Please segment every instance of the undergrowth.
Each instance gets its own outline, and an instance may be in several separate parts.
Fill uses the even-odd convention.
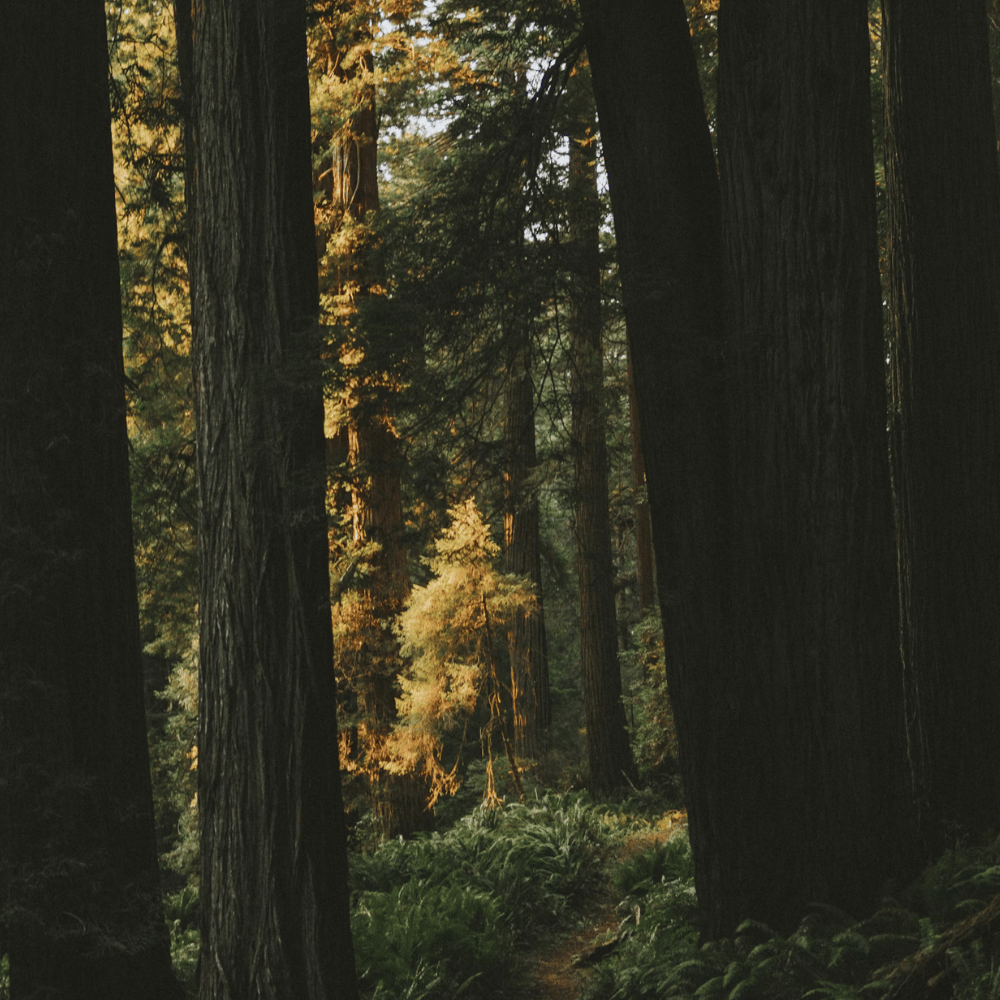
[[[510,985],[507,973],[514,948],[545,928],[565,925],[601,882],[609,846],[621,834],[583,793],[549,794],[534,801],[491,810],[477,809],[446,832],[386,843],[371,855],[351,858],[352,924],[357,964],[362,987],[373,998],[408,997],[412,1000],[466,996],[484,996]]]
[[[879,911],[861,920],[830,907],[814,905],[794,932],[786,937],[755,921],[744,921],[732,939],[698,945],[697,915],[690,858],[685,839],[675,839],[633,859],[614,872],[613,883],[622,900],[618,908],[622,921],[613,955],[602,963],[588,983],[584,1000],[638,1000],[642,998],[687,998],[705,1000],[883,1000],[897,996],[978,1000],[1000,1000],[1000,969],[996,968],[1000,938],[1000,845],[949,852],[922,874],[900,901],[887,900]]]

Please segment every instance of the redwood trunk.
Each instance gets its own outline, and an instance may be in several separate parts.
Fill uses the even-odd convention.
[[[77,1000],[140,996],[164,1000],[181,995],[170,969],[169,942],[162,916],[143,701],[141,655],[131,523],[120,303],[104,6],[99,0],[12,0],[0,6],[0,445],[0,889],[0,953],[8,956],[12,1000],[41,996]]]
[[[200,502],[201,646],[199,745],[199,799],[202,863],[200,993],[203,1000],[242,1000],[247,997],[316,1000],[358,996],[347,909],[345,829],[339,772],[325,512],[325,464],[315,241],[313,226],[304,8],[293,0],[221,0],[196,7],[194,30],[196,183],[193,191],[192,302]]]
[[[513,350],[508,372],[505,429],[506,451],[504,535],[504,567],[506,572],[528,578],[535,586],[538,606],[517,616],[510,637],[511,684],[515,754],[522,758],[536,759],[543,753],[546,734],[552,720],[542,596],[538,497],[529,479],[537,466],[534,414],[535,401],[529,347],[525,342]]]
[[[983,0],[963,0],[949,5],[947,15],[927,0],[885,0],[882,41],[885,98],[892,451],[899,548],[901,642],[905,665],[909,746],[924,837],[935,853],[952,843],[956,834],[995,835],[1000,822],[1000,737],[995,710],[1000,701],[1000,523],[996,469],[1000,335],[1000,208],[986,15]]]
[[[637,772],[628,739],[618,659],[616,610],[609,510],[608,464],[603,379],[598,190],[596,168],[596,122],[589,119],[575,121],[570,137],[570,220],[569,241],[572,275],[570,331],[572,360],[571,396],[572,410],[572,445],[575,467],[574,513],[580,602],[580,638],[590,786],[599,795],[636,780]]]
[[[712,933],[728,933],[746,916],[788,932],[814,900],[863,914],[878,902],[887,877],[905,873],[912,848],[906,790],[886,429],[885,375],[876,241],[866,0],[835,0],[815,6],[792,0],[727,0],[719,15],[719,141],[734,369],[734,657],[724,692],[723,760],[713,791],[721,822],[717,830],[717,890],[707,916]]]
[[[418,776],[387,771],[382,753],[383,740],[396,719],[397,680],[402,664],[392,627],[410,592],[402,499],[402,452],[393,421],[394,395],[392,373],[377,369],[371,357],[379,352],[358,335],[357,311],[380,277],[370,258],[375,243],[367,226],[379,205],[377,162],[377,123],[370,27],[363,17],[355,24],[346,16],[326,21],[327,39],[321,51],[329,80],[356,89],[350,116],[338,134],[320,140],[329,147],[320,174],[321,201],[317,212],[323,252],[329,240],[336,238],[341,246],[324,271],[324,289],[334,300],[340,338],[339,348],[347,386],[343,407],[348,443],[347,463],[351,473],[351,521],[353,550],[363,558],[358,586],[341,601],[337,665],[355,690],[365,717],[363,738],[358,741],[362,768],[370,780],[371,804],[379,819],[381,837],[388,839],[434,826],[425,783]],[[342,229],[356,225],[360,226],[345,243]]]

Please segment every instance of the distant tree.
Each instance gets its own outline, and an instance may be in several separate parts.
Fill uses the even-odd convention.
[[[362,0],[358,3],[321,5],[314,33],[314,91],[318,96],[315,120],[334,120],[338,126],[330,134],[314,127],[313,145],[317,155],[316,188],[323,314],[332,331],[339,375],[336,397],[326,405],[329,455],[347,466],[347,488],[335,490],[334,507],[349,530],[348,557],[360,560],[351,592],[341,595],[337,607],[337,667],[356,699],[364,730],[353,729],[349,743],[358,750],[357,768],[366,776],[368,795],[384,839],[432,827],[434,815],[427,809],[428,789],[414,775],[386,772],[380,749],[396,717],[396,698],[401,661],[391,625],[410,592],[402,494],[403,455],[394,420],[400,388],[391,350],[367,334],[358,316],[369,298],[383,295],[378,235],[373,222],[379,209],[378,140],[373,34],[378,5]]]
[[[538,759],[544,750],[546,733],[551,723],[551,707],[545,626],[541,594],[540,520],[537,483],[530,478],[538,472],[535,420],[535,384],[533,376],[530,330],[525,330],[510,349],[505,396],[504,433],[505,460],[504,479],[504,566],[507,573],[526,577],[535,585],[538,601],[512,620],[510,649],[511,693],[515,749],[519,757]]]
[[[568,230],[570,281],[571,396],[572,420],[571,446],[574,460],[574,517],[579,585],[581,654],[590,786],[601,795],[637,779],[637,774],[627,734],[618,659],[617,628],[609,507],[607,429],[603,390],[602,316],[601,312],[600,211],[597,176],[597,130],[587,61],[580,60],[570,93],[575,105],[569,140]]]
[[[338,756],[325,506],[325,467],[316,258],[310,159],[310,130],[304,6],[293,0],[227,0],[195,7],[193,120],[195,164],[192,209],[192,303],[199,487],[201,657],[198,760],[201,843],[201,933],[200,996],[205,1000],[241,1000],[246,997],[327,1000],[358,996],[349,926],[345,834]]]
[[[636,588],[640,613],[644,615],[654,609],[656,601],[655,564],[648,497],[646,493],[646,481],[645,460],[642,442],[640,417],[635,386],[635,376],[631,348],[628,348],[627,366],[631,457],[631,483],[634,500],[634,530],[636,550]]]
[[[401,680],[400,719],[389,742],[394,767],[405,773],[423,773],[436,798],[457,790],[459,761],[449,768],[442,762],[442,735],[468,719],[479,705],[485,707],[488,718],[480,729],[487,748],[487,783],[483,801],[490,806],[498,803],[493,766],[494,751],[507,755],[515,787],[521,792],[520,778],[496,667],[500,636],[510,633],[513,620],[527,616],[535,602],[530,580],[496,572],[493,563],[500,549],[491,539],[473,500],[450,509],[451,525],[434,544],[435,555],[427,561],[434,576],[427,586],[415,588],[395,626],[408,662]]]
[[[536,431],[536,371],[538,360],[535,299],[537,295],[527,271],[528,257],[525,250],[528,209],[523,173],[514,171],[503,223],[503,240],[514,257],[505,296],[509,305],[501,311],[501,340],[506,349],[503,397],[503,555],[505,572],[526,578],[534,585],[536,601],[520,614],[514,614],[510,634],[510,690],[515,750],[519,757],[537,760],[544,754],[551,722],[551,697],[542,587],[539,481],[539,461]],[[507,66],[501,77],[516,105],[526,104],[527,77],[522,66]],[[529,166],[522,160],[522,171]]]
[[[935,853],[952,843],[956,833],[993,836],[1000,824],[1000,735],[994,711],[1000,700],[1000,617],[1000,510],[995,467],[1000,371],[1000,204],[986,13],[984,0],[967,0],[949,5],[947,15],[925,0],[884,0],[882,42],[888,218],[888,286],[893,477],[898,531],[901,629],[909,745],[923,836]]]
[[[10,996],[97,1000],[109,997],[176,998],[181,994],[170,970],[169,943],[162,914],[146,739],[128,473],[121,315],[107,75],[108,63],[104,4],[96,0],[57,0],[52,5],[15,0],[0,6],[0,417],[0,821],[0,952],[9,958]]]

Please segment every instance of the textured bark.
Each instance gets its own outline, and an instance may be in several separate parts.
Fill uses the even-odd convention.
[[[596,123],[592,112],[574,122],[570,134],[569,194],[570,202],[569,243],[572,282],[570,328],[572,363],[571,392],[572,420],[572,445],[575,469],[574,514],[580,601],[580,640],[590,788],[601,795],[636,779],[637,774],[627,734],[617,650],[617,625],[609,510],[608,461],[606,439],[606,416],[603,400],[603,366],[601,338],[601,278],[599,248],[599,207],[596,168]],[[577,86],[583,86],[582,67],[578,67]]]
[[[200,500],[201,652],[199,743],[199,799],[202,854],[200,996],[206,1000],[357,997],[356,978],[349,929],[344,821],[338,762],[325,514],[325,465],[315,244],[312,210],[304,9],[294,0],[235,0],[197,6],[194,26],[195,238],[192,250],[192,303]]]
[[[9,956],[10,998],[44,997],[72,1000],[141,996],[156,1000],[181,996],[170,969],[169,943],[162,915],[143,704],[141,656],[132,537],[104,7],[98,0],[11,1],[0,6],[0,427],[0,952]]]
[[[353,543],[359,552],[374,542],[379,548],[365,558],[366,574],[347,602],[341,603],[341,624],[347,627],[348,636],[339,643],[338,663],[359,694],[367,734],[368,772],[373,781],[372,805],[380,821],[380,837],[389,839],[433,828],[433,814],[427,807],[429,796],[424,782],[415,774],[396,774],[382,769],[378,753],[382,740],[396,720],[397,679],[402,666],[398,641],[391,626],[402,610],[411,589],[403,531],[404,524],[401,491],[401,459],[399,442],[388,420],[361,420],[348,425],[349,463],[356,475],[352,497]]]
[[[735,382],[734,471],[735,669],[725,688],[726,721],[721,766],[713,791],[719,815],[731,821],[717,829],[708,918],[709,933],[729,933],[742,918],[755,917],[787,932],[813,900],[861,914],[877,903],[887,877],[905,873],[912,847],[907,806],[885,410],[885,371],[877,265],[866,1],[848,0],[806,6],[795,0],[729,0],[719,16],[719,139]]]
[[[342,639],[338,645],[337,666],[355,690],[364,713],[365,739],[355,742],[364,756],[361,765],[371,781],[371,804],[378,816],[383,840],[433,827],[425,783],[416,775],[392,773],[384,769],[381,747],[396,718],[397,679],[402,666],[392,624],[403,608],[411,587],[405,543],[402,486],[403,459],[393,420],[394,388],[392,375],[375,369],[369,355],[379,353],[357,336],[353,318],[360,303],[381,279],[370,258],[375,239],[365,224],[379,207],[377,163],[377,122],[370,26],[362,12],[357,22],[336,8],[324,19],[325,37],[319,51],[328,79],[354,98],[350,116],[337,135],[316,138],[317,151],[324,152],[315,182],[321,194],[317,215],[321,254],[333,238],[340,244],[335,262],[323,270],[324,291],[334,297],[343,335],[340,349],[349,388],[340,408],[344,423],[327,427],[330,435],[345,431],[348,443],[347,462],[353,475],[350,503],[354,552],[366,552],[359,584],[339,608]],[[359,223],[345,243],[342,229]]]
[[[504,431],[506,453],[504,487],[504,572],[527,577],[535,586],[538,604],[530,613],[518,615],[509,638],[514,739],[516,757],[536,759],[543,753],[546,734],[551,722],[551,705],[542,595],[538,496],[530,482],[537,463],[534,416],[535,401],[529,348],[526,342],[513,349],[507,372],[508,379]]]
[[[983,0],[963,0],[948,6],[947,15],[926,0],[885,0],[882,38],[886,123],[892,456],[899,544],[901,640],[905,666],[909,746],[924,837],[934,854],[952,843],[956,834],[994,835],[1000,823],[1000,736],[994,712],[1000,700],[1000,617],[1000,512],[997,495],[997,388],[1000,377],[1000,213],[986,15]]]
[[[582,0],[588,52],[591,62],[613,210],[629,342],[633,362],[655,548],[659,603],[663,619],[667,674],[678,735],[699,902],[705,923],[722,888],[716,875],[720,839],[730,827],[739,830],[740,818],[725,814],[713,791],[721,769],[729,710],[731,616],[728,611],[729,521],[726,395],[721,309],[719,197],[714,162],[683,0]]]

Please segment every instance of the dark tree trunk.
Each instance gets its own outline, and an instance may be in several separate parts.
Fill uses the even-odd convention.
[[[724,814],[713,790],[724,761],[723,747],[730,710],[730,615],[728,611],[729,510],[725,380],[719,271],[721,256],[718,188],[711,145],[683,0],[583,0],[582,4],[613,210],[628,334],[641,427],[656,560],[658,594],[664,629],[667,675],[677,730],[699,901],[705,925],[725,886],[719,884],[717,855],[728,827],[739,828],[739,819]]]
[[[538,495],[530,479],[537,466],[534,414],[535,404],[530,351],[526,338],[512,350],[507,373],[508,380],[504,432],[506,451],[505,469],[504,566],[506,572],[526,577],[535,585],[539,605],[528,614],[519,614],[510,635],[511,687],[513,712],[514,748],[517,757],[536,759],[543,753],[546,734],[551,722],[551,706],[542,597]]]
[[[599,207],[596,166],[597,132],[592,100],[587,100],[591,113],[581,115],[571,124],[569,158],[569,248],[572,285],[570,327],[572,366],[571,391],[572,419],[572,445],[575,467],[574,512],[580,603],[580,637],[590,788],[601,795],[638,778],[627,734],[618,657],[616,610],[609,510],[608,464],[603,384]],[[585,80],[583,64],[577,66],[577,88],[589,87],[589,71]]]
[[[98,0],[12,0],[0,6],[0,445],[0,953],[9,956],[10,996],[16,1000],[42,996],[70,1000],[103,1000],[108,997],[176,998],[181,994],[170,970],[169,943],[162,915],[143,703],[141,656],[132,537],[104,5]]]
[[[995,718],[1000,698],[1000,522],[996,469],[1000,335],[1000,207],[986,16],[983,0],[964,0],[949,5],[947,16],[926,0],[884,0],[882,45],[886,112],[886,146],[892,454],[898,532],[901,623],[909,745],[923,835],[935,853],[954,841],[955,834],[994,835],[1000,823],[1000,733]]]
[[[222,0],[196,7],[194,30],[195,237],[192,249],[192,304],[200,498],[201,652],[199,743],[199,800],[202,852],[200,995],[205,1000],[357,997],[356,977],[349,929],[344,818],[339,774],[325,511],[325,465],[315,242],[313,227],[304,8],[294,0]]]
[[[754,917],[787,932],[813,900],[861,914],[877,903],[887,877],[904,872],[912,849],[906,784],[886,428],[885,373],[876,241],[866,0],[835,0],[815,6],[792,0],[727,0],[719,19],[719,151],[735,380],[734,471],[735,669],[724,689],[726,730],[718,734],[724,755],[713,792],[720,822],[707,920],[710,933],[729,933],[742,918]]]

